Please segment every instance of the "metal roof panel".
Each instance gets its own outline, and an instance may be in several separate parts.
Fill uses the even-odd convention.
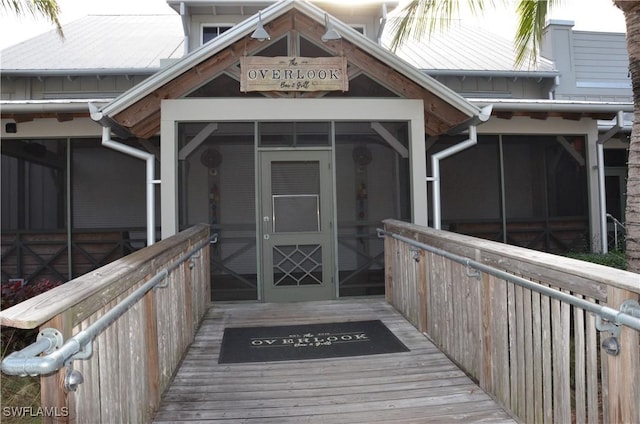
[[[65,36],[62,40],[54,30],[50,31],[0,51],[0,68],[3,72],[8,70],[51,71],[55,70],[108,69],[160,69],[160,59],[178,58],[183,55],[183,44],[182,25],[179,15],[91,15],[67,24],[63,27]]]
[[[424,70],[481,71],[492,71],[503,72],[507,71],[538,72],[550,72],[555,70],[554,62],[539,56],[535,65],[526,66],[518,68],[515,64],[514,42],[505,37],[478,26],[472,22],[466,21],[453,21],[446,30],[438,31],[428,36],[419,41],[411,40],[396,50],[397,55],[419,69]],[[383,42],[386,46],[390,46],[391,34],[386,31]]]

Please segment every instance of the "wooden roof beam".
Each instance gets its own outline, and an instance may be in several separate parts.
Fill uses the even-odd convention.
[[[542,120],[547,120],[549,117],[549,113],[547,112],[531,112],[529,115],[531,119]]]
[[[73,114],[63,113],[58,113],[56,117],[57,121],[60,122],[65,122],[72,121],[74,118]]]
[[[88,118],[90,113],[79,112],[69,113],[47,112],[42,112],[40,113],[4,113],[0,115],[0,119],[7,119],[12,120],[17,123],[31,122],[37,119],[55,119],[60,122],[64,122],[79,118]]]
[[[508,111],[496,111],[498,112],[494,112],[493,115],[500,119],[505,119],[509,120],[513,118],[514,114],[514,112]]]
[[[584,116],[580,113],[578,112],[576,113],[565,113],[561,114],[561,117],[564,119],[576,121],[579,121]]]

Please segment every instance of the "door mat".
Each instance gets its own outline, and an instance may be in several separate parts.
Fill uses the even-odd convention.
[[[382,354],[386,353],[405,352],[410,350],[379,320],[301,325],[261,327],[249,327],[225,328],[218,363],[234,363],[300,360]]]

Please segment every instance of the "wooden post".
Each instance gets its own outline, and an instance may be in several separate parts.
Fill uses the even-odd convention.
[[[604,419],[610,423],[640,423],[640,332],[621,325],[621,331],[619,339],[620,352],[617,356],[602,354],[607,356],[607,380],[603,383],[608,385],[608,396],[605,400],[608,404],[608,419]],[[608,286],[608,304],[613,308],[618,309],[625,300],[638,299],[638,294]]]
[[[395,265],[394,261],[395,257],[394,245],[392,237],[385,236],[384,243],[384,252],[385,274],[385,293],[386,301],[391,304],[394,305],[393,298],[393,270]],[[386,225],[385,228],[386,231]]]
[[[194,322],[193,303],[193,292],[192,279],[193,275],[191,266],[189,264],[189,260],[183,267],[183,276],[182,289],[184,292],[184,298],[185,302],[183,314],[183,318],[185,321],[183,331],[189,331],[189,340],[191,340],[197,328]],[[197,275],[197,270],[195,274]]]
[[[160,381],[159,372],[160,362],[158,348],[157,309],[155,291],[153,289],[144,296],[143,301],[145,325],[145,337],[144,344],[146,347],[146,359],[145,364],[146,368],[148,412],[156,411],[160,403],[161,394],[159,388]],[[149,415],[148,419],[153,418]]]
[[[418,298],[418,319],[417,328],[423,333],[428,332],[427,319],[427,268],[426,263],[428,256],[425,251],[421,250],[419,253],[418,270],[417,292]]]
[[[76,423],[75,397],[73,392],[67,392],[64,387],[64,381],[66,373],[66,367],[62,367],[59,371],[48,375],[44,375],[40,377],[41,389],[41,406],[45,412],[42,422],[46,424],[53,423]],[[62,334],[64,342],[72,337],[72,322],[69,309],[40,326],[40,330],[48,328],[54,328]]]
[[[489,393],[494,393],[495,387],[493,379],[494,357],[493,359],[492,350],[494,345],[493,336],[493,332],[494,316],[493,318],[491,287],[492,283],[489,273],[481,273],[481,298],[479,299],[481,303],[481,309],[482,349],[477,352],[481,357],[481,366],[479,378],[479,385]]]

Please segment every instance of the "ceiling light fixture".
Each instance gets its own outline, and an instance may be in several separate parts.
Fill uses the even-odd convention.
[[[270,40],[270,36],[266,31],[264,28],[261,16],[261,11],[259,11],[259,20],[255,31],[252,33],[251,38],[256,39],[259,41]]]
[[[337,40],[342,38],[341,36],[333,26],[330,21],[327,14],[325,14],[325,25],[326,31],[321,38],[322,42],[326,42],[330,40]]]

